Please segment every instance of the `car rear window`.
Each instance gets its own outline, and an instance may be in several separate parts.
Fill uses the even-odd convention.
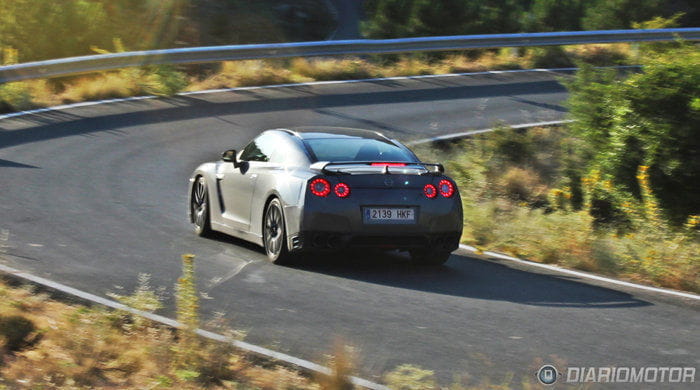
[[[382,140],[359,138],[318,138],[305,140],[306,144],[316,157],[318,161],[382,161],[415,162],[415,157],[409,152],[391,143]]]

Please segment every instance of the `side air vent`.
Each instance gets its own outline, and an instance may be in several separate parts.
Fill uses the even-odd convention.
[[[302,245],[302,241],[300,236],[295,236],[291,238],[292,245],[292,249],[301,249]]]

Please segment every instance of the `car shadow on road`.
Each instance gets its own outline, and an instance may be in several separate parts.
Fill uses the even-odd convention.
[[[638,299],[629,294],[608,288],[590,285],[566,276],[535,273],[512,268],[504,264],[456,254],[443,266],[437,267],[420,266],[411,264],[407,256],[399,253],[381,254],[350,253],[341,255],[320,255],[307,257],[304,262],[294,266],[295,269],[394,287],[475,299],[505,301],[536,306],[579,308],[622,308],[648,306],[653,304]]]

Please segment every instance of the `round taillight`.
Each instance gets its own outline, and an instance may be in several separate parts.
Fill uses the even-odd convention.
[[[350,188],[347,184],[343,183],[339,183],[334,186],[334,191],[335,195],[341,198],[344,198],[350,195]]]
[[[325,179],[321,178],[317,178],[310,182],[310,191],[315,195],[320,197],[324,197],[329,195],[331,191],[331,187],[329,182]]]
[[[454,194],[455,188],[454,190],[454,185],[451,181],[444,179],[439,182],[439,188],[440,194],[444,197],[450,197]]]
[[[429,198],[435,198],[437,195],[437,190],[435,186],[431,184],[426,184],[423,189],[423,191],[426,197]]]

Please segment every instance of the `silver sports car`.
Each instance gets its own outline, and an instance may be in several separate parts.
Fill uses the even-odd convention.
[[[436,265],[443,264],[457,247],[462,231],[462,207],[456,183],[444,174],[442,165],[421,162],[406,146],[377,132],[342,128],[305,128],[301,129],[276,129],[263,132],[240,151],[230,150],[223,153],[220,161],[205,163],[196,169],[190,179],[189,215],[196,234],[205,235],[213,230],[225,233],[263,246],[270,260],[278,264],[293,261],[299,253],[310,251],[336,251],[348,248],[365,248],[409,251],[413,262]]]

